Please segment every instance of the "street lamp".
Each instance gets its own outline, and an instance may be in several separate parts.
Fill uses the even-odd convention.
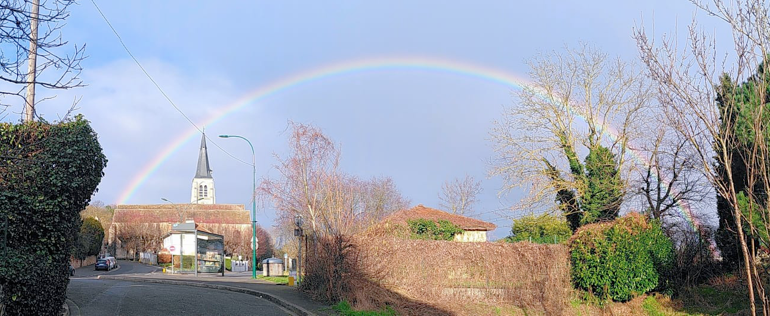
[[[298,214],[295,217],[295,224],[297,227],[295,230],[295,236],[298,236],[298,253],[297,276],[297,283],[299,286],[301,279],[302,255],[302,243],[303,231],[302,227],[303,221],[302,215]]]
[[[253,180],[252,203],[252,230],[253,236],[252,240],[253,246],[252,276],[253,280],[257,278],[256,272],[257,256],[256,256],[258,245],[258,241],[256,235],[256,199],[254,195],[256,192],[256,172],[255,155],[254,148],[250,141],[242,136],[234,135],[219,135],[220,138],[239,138],[245,140],[249,145],[251,149],[252,153]]]

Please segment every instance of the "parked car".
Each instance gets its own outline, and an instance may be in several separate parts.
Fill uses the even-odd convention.
[[[95,270],[103,270],[110,271],[112,268],[112,264],[111,264],[109,259],[105,258],[103,259],[98,259],[95,265]]]
[[[75,269],[70,263],[69,268],[69,272],[70,276],[74,276],[75,274]]]
[[[111,267],[111,269],[114,269],[118,267],[117,259],[113,257],[108,257],[105,259],[108,259],[110,263]]]

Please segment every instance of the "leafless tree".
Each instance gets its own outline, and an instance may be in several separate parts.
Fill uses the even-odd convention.
[[[770,308],[757,267],[756,257],[749,248],[749,242],[743,231],[755,231],[762,228],[753,226],[752,219],[760,218],[766,228],[770,222],[766,210],[750,205],[747,213],[743,213],[739,204],[739,193],[735,186],[736,175],[732,173],[732,164],[742,158],[746,165],[746,172],[750,185],[747,193],[751,204],[759,197],[752,192],[754,183],[763,186],[765,192],[770,192],[768,182],[766,163],[770,157],[764,139],[753,139],[753,148],[743,148],[751,157],[736,156],[733,149],[742,144],[737,140],[731,112],[720,109],[716,100],[724,81],[733,86],[762,69],[756,91],[757,100],[766,100],[764,79],[768,78],[767,67],[759,68],[770,52],[770,18],[768,14],[769,2],[762,0],[726,1],[714,0],[712,4],[699,0],[693,0],[694,5],[700,10],[723,21],[731,30],[733,38],[731,60],[717,61],[719,54],[714,36],[701,30],[694,18],[690,26],[685,47],[679,47],[677,37],[664,36],[658,41],[648,36],[643,27],[634,31],[642,59],[652,79],[658,83],[661,100],[668,121],[681,138],[686,141],[704,175],[733,211],[737,237],[743,259],[743,268],[746,278],[752,315],[757,315],[755,293],[763,305],[763,315],[770,315]],[[755,137],[765,137],[768,127],[762,122],[764,106],[754,106],[757,112],[747,116],[755,118],[753,129]],[[729,96],[723,100],[729,109],[734,101]],[[715,162],[724,167],[724,175],[715,167]],[[770,205],[766,199],[770,199],[766,195],[764,205]],[[755,215],[750,212],[762,212]]]
[[[331,140],[324,135],[319,128],[303,124],[291,123],[292,130],[289,141],[291,156],[284,158],[276,156],[279,162],[275,167],[280,174],[280,179],[264,179],[261,183],[259,189],[260,193],[269,198],[278,211],[279,221],[291,227],[294,220],[294,215],[302,215],[311,232],[324,232],[335,228],[322,226],[323,219],[324,205],[331,196],[327,190],[330,177],[336,177],[338,171],[340,151]]]
[[[444,182],[442,186],[442,190],[439,195],[440,202],[439,204],[443,209],[448,211],[451,213],[466,216],[470,216],[474,215],[474,206],[478,201],[477,196],[482,192],[481,181],[476,181],[471,175],[466,175],[463,179],[457,178],[451,181]]]
[[[571,190],[579,193],[584,190],[581,183],[570,172],[570,163],[585,155],[589,149],[597,145],[607,147],[618,159],[617,164],[625,180],[635,165],[626,163],[628,142],[642,133],[637,117],[650,98],[650,87],[642,72],[633,64],[607,55],[587,45],[578,48],[537,56],[529,62],[531,83],[516,94],[517,103],[505,110],[501,118],[495,122],[491,133],[495,154],[491,175],[502,176],[504,183],[503,192],[516,188],[521,188],[529,192],[520,203],[514,206],[513,210],[553,209],[557,190]]]
[[[640,138],[640,147],[636,150],[637,154],[644,155],[645,165],[640,168],[637,184],[638,192],[641,196],[651,217],[660,220],[666,231],[672,232],[677,229],[678,222],[683,220],[677,209],[681,207],[687,208],[692,212],[692,206],[699,206],[709,202],[714,202],[713,195],[710,185],[701,172],[696,157],[689,151],[688,142],[669,129],[665,124],[660,124],[654,129],[655,133],[649,133],[655,137],[648,142]]]
[[[355,233],[396,210],[407,207],[408,203],[398,192],[390,178],[376,178],[366,181],[344,173],[339,169],[340,149],[316,127],[300,124],[292,123],[292,133],[289,140],[291,155],[285,158],[277,157],[279,162],[275,167],[280,173],[279,179],[263,179],[258,190],[261,196],[273,204],[278,213],[278,225],[281,237],[287,240],[293,239],[294,219],[295,215],[302,215],[305,222],[305,231],[310,234],[325,235]]]
[[[389,215],[400,210],[406,209],[410,206],[410,201],[401,195],[394,182],[390,177],[374,177],[362,183],[363,190],[362,195],[362,208],[364,215],[364,225],[368,227],[380,221]]]
[[[84,50],[85,46],[73,46],[69,52],[68,42],[63,40],[60,32],[65,21],[69,16],[68,7],[76,2],[73,0],[41,0],[38,16],[37,59],[35,72],[38,73],[34,84],[47,89],[67,89],[84,86],[79,76],[82,69],[80,63],[85,57]],[[28,68],[27,61],[30,51],[30,22],[32,18],[32,2],[28,0],[13,0],[0,2],[0,52],[0,81],[20,86],[18,90],[14,89],[0,91],[0,96],[17,96],[24,100],[27,81]],[[0,99],[0,106],[8,108],[12,104],[4,99]],[[50,68],[53,72],[47,73]]]

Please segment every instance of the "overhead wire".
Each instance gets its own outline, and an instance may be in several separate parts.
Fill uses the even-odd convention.
[[[160,86],[132,53],[124,42],[122,38],[96,3],[95,0],[90,0],[103,19],[115,35],[124,49],[145,75],[153,84],[164,97],[173,107],[179,113],[194,127],[205,136],[207,140],[208,140],[230,157],[238,161],[247,165],[252,166],[252,164],[238,158],[233,155],[219,145],[211,138],[205,135],[202,129],[195,124],[173,101]]]

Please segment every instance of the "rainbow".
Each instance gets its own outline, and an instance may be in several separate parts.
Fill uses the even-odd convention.
[[[458,61],[431,57],[381,57],[347,61],[326,65],[283,78],[263,86],[240,97],[236,101],[221,107],[209,118],[197,123],[198,126],[212,126],[237,111],[267,97],[295,88],[332,77],[367,72],[389,70],[413,70],[432,71],[477,78],[517,89],[522,89],[530,85],[527,80],[513,74],[496,69]],[[199,129],[193,126],[173,140],[165,149],[146,164],[141,170],[128,184],[119,197],[117,204],[125,204],[134,194],[158,169],[163,163],[184,145],[200,133]],[[695,229],[701,225],[693,215],[689,207],[684,203],[679,203],[678,209],[687,222]],[[638,162],[647,165],[646,161],[641,153],[630,150],[631,155]],[[614,139],[616,132],[610,129],[605,129],[605,133]],[[578,116],[584,120],[586,118],[573,111]],[[542,98],[551,99],[543,94]]]

